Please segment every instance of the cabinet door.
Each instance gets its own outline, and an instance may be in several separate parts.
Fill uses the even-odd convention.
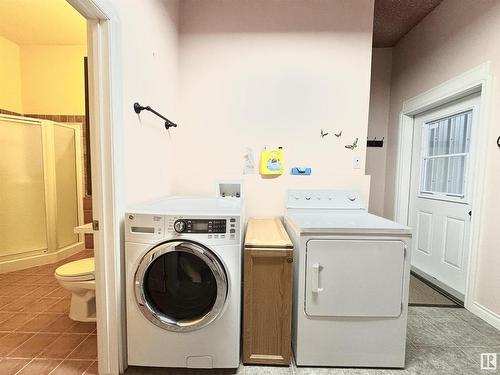
[[[310,316],[368,317],[397,317],[401,314],[403,295],[405,244],[400,241],[352,240],[310,240],[307,245],[307,260],[305,297],[306,301],[306,313]]]
[[[260,249],[245,249],[244,287],[243,358],[243,363],[266,364],[290,364],[291,337],[291,301],[292,279],[292,261],[293,257],[292,250]]]

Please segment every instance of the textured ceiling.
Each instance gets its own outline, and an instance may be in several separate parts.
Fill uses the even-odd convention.
[[[64,0],[0,0],[0,35],[19,45],[31,45],[35,44],[42,45],[77,45],[86,44],[86,20],[70,5]]]
[[[437,6],[441,3],[442,0],[375,0],[374,23],[374,36],[373,47],[390,47],[397,43],[400,39],[418,23]]]

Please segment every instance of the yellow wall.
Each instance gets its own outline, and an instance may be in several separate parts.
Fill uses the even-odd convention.
[[[20,49],[18,45],[0,36],[0,109],[21,113],[23,112],[22,104],[21,85],[20,56]]]
[[[23,108],[25,114],[48,114],[71,115],[85,115],[84,83],[84,66],[83,59],[86,54],[86,46],[76,45],[43,45],[25,45],[20,48],[21,61],[22,93]]]

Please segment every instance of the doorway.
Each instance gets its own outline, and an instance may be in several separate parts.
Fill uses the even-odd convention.
[[[467,263],[466,283],[464,297],[464,307],[479,317],[496,325],[496,317],[482,306],[477,300],[476,290],[481,227],[481,219],[484,205],[483,198],[484,193],[485,171],[483,164],[487,157],[490,116],[492,105],[492,79],[490,63],[486,62],[408,100],[403,103],[400,114],[398,148],[396,159],[395,195],[394,200],[394,219],[398,222],[408,225],[410,218],[410,204],[412,180],[410,168],[413,156],[414,119],[420,115],[474,94],[480,93],[480,115],[476,117],[473,147],[474,159],[470,161],[474,176],[469,182],[470,189],[474,192],[470,197],[470,203],[474,210],[470,219],[469,240],[467,244],[469,251]]]
[[[42,27],[35,36],[40,39],[52,32],[56,24],[61,38],[68,37],[71,33],[61,32],[62,24],[42,16],[51,9],[64,4],[68,13],[78,11],[77,17],[83,17],[83,29],[88,45],[89,84],[88,91],[89,112],[84,115],[89,117],[92,161],[93,228],[95,251],[95,264],[97,324],[98,336],[92,334],[93,348],[98,341],[99,374],[117,374],[123,371],[124,365],[123,325],[122,286],[121,280],[120,219],[124,214],[118,188],[121,175],[120,165],[122,128],[117,125],[121,123],[121,61],[118,17],[109,0],[77,0],[41,2],[33,0],[28,2],[6,2],[1,6],[12,7],[11,17],[2,11],[2,15],[7,21],[2,23],[2,31],[9,24],[15,28],[21,16],[30,15],[44,19]],[[21,292],[37,294],[44,292],[53,293],[49,290],[56,282],[51,264],[45,268],[2,279],[13,285],[6,290],[10,298]],[[3,99],[9,99],[8,105],[15,108],[0,113],[13,117],[29,113],[19,110],[21,100],[12,100],[22,96],[20,92],[13,89],[16,85],[9,86],[3,85],[0,91],[7,94]],[[34,118],[37,124],[42,122],[73,123],[76,119],[72,113],[70,118]],[[43,323],[44,315],[59,314],[68,319],[67,311],[56,310],[49,313],[37,312],[40,318],[36,323]],[[39,95],[29,97],[48,99],[48,90],[39,90]],[[15,35],[23,37],[33,29],[34,24]],[[26,308],[35,309],[44,308],[43,304],[28,304]],[[90,367],[81,371],[97,371],[95,360]],[[58,63],[67,68],[67,59],[60,58]],[[50,298],[68,300],[68,296],[54,295]],[[65,26],[73,28],[77,23],[66,20]],[[0,315],[5,320],[11,319],[8,312]],[[5,42],[15,51],[10,56],[17,56],[16,47]],[[39,112],[29,111],[30,117],[34,117]],[[37,341],[37,348],[43,347],[43,342]],[[25,59],[35,64],[39,59]],[[47,370],[38,369],[31,372],[40,373]],[[19,75],[9,73],[7,77],[11,78]],[[26,364],[22,360],[18,364],[24,368]],[[66,350],[67,346],[60,344],[59,348]],[[66,123],[58,126],[67,130]],[[14,7],[25,7],[21,12]],[[25,286],[30,279],[33,285]],[[32,313],[26,313],[26,317],[32,317]],[[16,319],[16,324],[25,324]],[[15,68],[17,63],[8,65]],[[40,329],[39,325],[30,329]],[[50,69],[52,64],[45,64]],[[4,329],[11,329],[5,324]],[[46,279],[47,285],[41,283]],[[69,99],[67,94],[63,99]],[[11,344],[16,345],[15,339]]]
[[[472,205],[474,166],[474,144],[479,114],[480,94],[476,93],[415,116],[414,121],[411,169],[411,183],[408,225],[414,229],[413,236],[414,249],[412,259],[412,270],[423,279],[442,289],[463,303],[465,294],[470,248],[470,221],[473,210]]]

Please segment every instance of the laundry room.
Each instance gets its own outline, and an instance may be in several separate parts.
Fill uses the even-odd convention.
[[[44,143],[30,144],[30,134],[18,134],[18,143],[9,142],[6,131],[0,140],[11,154],[2,157],[0,176],[18,176],[1,182],[0,242],[13,243],[24,223],[34,229],[30,233],[47,239],[47,246],[36,254],[20,241],[19,250],[0,257],[0,374],[195,374],[204,373],[261,374],[469,374],[495,372],[500,345],[500,285],[495,221],[499,180],[498,84],[500,49],[491,43],[500,32],[500,1],[392,0],[51,0],[47,2],[7,0],[0,5],[0,119],[4,128],[38,128]],[[80,103],[72,108],[69,88],[51,108],[49,93],[38,96],[22,82],[39,82],[38,89],[57,87],[55,78],[67,75],[66,83],[77,79]],[[71,161],[54,152],[58,127],[73,130]],[[77,57],[40,51],[37,43],[78,50],[79,72],[67,72]],[[32,194],[15,187],[30,178],[41,187]],[[23,205],[15,222],[13,204],[24,197],[37,207]],[[51,20],[45,12],[57,3],[67,6]],[[27,26],[19,32],[12,20],[18,12]],[[72,202],[59,204],[55,192],[62,192]],[[45,72],[38,81],[33,77],[42,70],[58,71],[54,78]],[[41,300],[55,304],[33,314]],[[40,42],[52,30],[58,40]],[[84,34],[70,41],[77,24]],[[29,297],[50,287],[52,295]],[[64,243],[62,229],[76,241]],[[36,28],[42,14],[49,26]]]

